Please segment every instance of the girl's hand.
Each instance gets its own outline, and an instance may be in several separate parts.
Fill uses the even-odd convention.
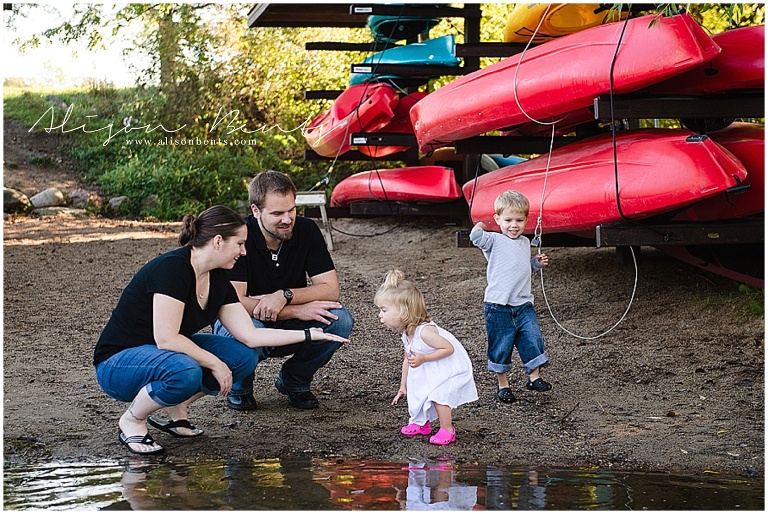
[[[334,334],[324,332],[321,328],[316,328],[314,327],[309,329],[310,331],[312,341],[333,341],[337,342],[348,343],[349,339],[344,338]]]
[[[406,358],[410,367],[415,368],[426,362],[424,354],[416,354],[410,353]]]
[[[406,396],[406,392],[405,388],[401,387],[398,391],[397,395],[396,395],[391,403],[393,406],[397,404],[400,399]]]
[[[545,266],[549,264],[548,256],[547,255],[542,253],[537,255],[536,256],[537,261],[543,266]]]

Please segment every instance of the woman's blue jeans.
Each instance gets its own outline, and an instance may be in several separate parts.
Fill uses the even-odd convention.
[[[277,357],[292,356],[283,363],[278,379],[286,390],[292,392],[305,392],[310,391],[311,382],[316,372],[330,361],[334,353],[343,343],[324,341],[313,341],[309,343],[297,343],[289,345],[274,347],[262,347],[251,349],[257,357],[257,363],[269,357]],[[354,325],[354,320],[347,308],[329,310],[339,318],[332,321],[329,326],[317,321],[305,321],[297,319],[280,320],[274,323],[265,324],[256,318],[251,318],[256,329],[265,327],[292,330],[300,330],[313,327],[323,328],[324,332],[348,338]],[[242,381],[233,383],[231,394],[236,396],[252,394],[254,385],[254,377],[252,373]],[[217,319],[212,332],[218,335],[233,337]]]
[[[111,397],[124,402],[131,402],[145,385],[150,397],[163,407],[173,406],[182,403],[200,392],[210,395],[218,394],[219,388],[218,383],[209,369],[201,367],[194,359],[183,353],[160,349],[154,345],[142,345],[119,352],[96,366],[97,380],[104,391]],[[234,339],[210,334],[194,334],[191,338],[199,347],[215,355],[231,369],[233,381],[239,381],[248,375],[252,376],[257,362],[253,350]]]
[[[488,340],[488,348],[487,353],[489,370],[498,373],[507,373],[511,368],[511,354],[516,346],[526,373],[530,375],[535,369],[547,363],[549,359],[544,353],[544,342],[533,305],[529,302],[519,306],[502,305],[486,302],[484,306],[485,321]]]

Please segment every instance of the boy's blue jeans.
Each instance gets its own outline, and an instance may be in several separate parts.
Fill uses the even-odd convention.
[[[120,401],[131,402],[142,388],[146,386],[150,397],[160,405],[166,407],[180,404],[201,391],[211,396],[219,393],[219,384],[209,369],[201,367],[194,359],[183,353],[160,349],[154,345],[144,345],[123,350],[97,365],[96,370],[97,380],[104,391],[110,396]],[[195,334],[190,337],[199,347],[215,355],[231,369],[234,383],[253,373],[257,362],[252,349],[233,339],[209,334]]]
[[[544,342],[535,312],[530,302],[518,306],[502,305],[485,302],[484,311],[488,342],[487,356],[489,370],[498,373],[507,373],[511,368],[511,354],[516,346],[525,371],[528,375],[542,365],[547,363],[549,359],[544,353]]]
[[[278,379],[286,390],[292,392],[305,392],[310,391],[311,382],[316,372],[330,361],[334,353],[343,343],[324,341],[313,341],[309,343],[297,343],[285,346],[271,347],[262,347],[251,349],[256,357],[257,364],[268,357],[277,357],[292,356],[282,364]],[[354,320],[347,308],[329,310],[339,318],[332,321],[329,326],[317,321],[306,321],[295,319],[282,320],[265,325],[271,328],[298,330],[314,327],[322,328],[325,332],[348,338],[354,325]],[[252,373],[241,381],[234,381],[230,395],[234,396],[252,394],[254,386],[254,375]],[[213,333],[222,336],[234,337],[217,320],[213,328]],[[264,328],[265,324],[256,318],[251,318],[255,328]]]

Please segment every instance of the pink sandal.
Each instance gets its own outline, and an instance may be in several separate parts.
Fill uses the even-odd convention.
[[[456,430],[454,426],[452,431],[448,431],[447,429],[441,428],[439,430],[436,434],[429,439],[429,443],[437,445],[448,445],[456,440]]]
[[[427,421],[422,427],[416,423],[412,423],[401,428],[401,433],[407,436],[428,435],[432,432],[430,421]]]

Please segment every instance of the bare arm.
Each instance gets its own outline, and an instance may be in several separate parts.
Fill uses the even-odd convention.
[[[234,283],[242,302],[248,311],[254,317],[261,320],[293,319],[314,320],[330,323],[327,319],[329,315],[328,310],[342,307],[338,301],[340,294],[340,288],[336,270],[334,270],[311,277],[311,285],[300,288],[290,288],[294,295],[292,302],[288,305],[282,289],[269,294],[248,297],[244,303],[240,291],[246,292],[244,287],[239,291],[237,285],[242,283]]]
[[[247,291],[247,282],[231,281],[232,284],[237,293],[240,302],[245,308],[248,313],[252,313],[260,301],[256,298],[250,297],[246,295]]]
[[[431,347],[436,349],[428,354],[415,354],[407,358],[408,362],[411,367],[417,367],[425,362],[434,361],[447,357],[454,353],[454,348],[451,342],[439,335],[436,327],[432,326],[427,326],[422,329],[421,336],[423,341]]]
[[[218,313],[219,319],[224,327],[239,341],[252,348],[267,346],[281,346],[305,341],[306,334],[304,330],[289,330],[266,328],[255,328],[247,313],[239,303],[233,303],[222,306]],[[348,342],[348,339],[342,338],[333,334],[327,334],[318,328],[311,328],[310,333],[312,341],[321,340],[343,342]]]
[[[293,307],[319,300],[339,302],[340,294],[340,288],[336,269],[310,277],[311,284],[303,288],[291,289],[294,293],[294,298],[289,307]]]
[[[184,308],[184,303],[167,295],[156,293],[153,297],[153,326],[154,338],[158,348],[186,354],[197,362],[201,367],[210,369],[219,385],[221,395],[227,395],[232,385],[232,378],[231,371],[224,362],[211,353],[201,348],[190,339],[180,333],[181,324]]]
[[[403,360],[402,368],[401,381],[400,386],[398,392],[390,404],[396,405],[401,398],[406,396],[407,392],[407,377],[408,373],[409,363],[406,356]]]

